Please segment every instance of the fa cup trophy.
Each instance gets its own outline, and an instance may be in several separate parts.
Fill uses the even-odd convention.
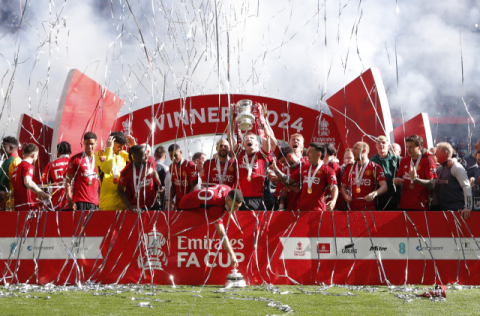
[[[236,121],[240,130],[243,131],[247,131],[251,129],[252,128],[255,121],[255,117],[252,113],[253,101],[249,100],[244,99],[246,100],[241,100],[236,103],[235,108],[235,112],[237,113],[236,117]]]
[[[239,273],[237,269],[233,269],[231,275],[230,273],[227,277],[227,282],[225,286],[225,288],[241,288],[246,287],[246,282],[243,277],[241,273]]]

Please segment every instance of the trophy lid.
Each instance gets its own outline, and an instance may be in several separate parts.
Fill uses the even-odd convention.
[[[246,283],[241,273],[239,273],[237,269],[233,269],[231,273],[227,276],[227,282],[225,286],[225,288],[241,288],[246,287]]]
[[[240,277],[242,277],[242,274],[238,272],[238,270],[234,268],[234,269],[231,270],[232,273],[229,274],[229,276]]]
[[[251,107],[253,104],[252,100],[246,99],[244,99],[239,101],[235,104],[239,107],[247,107],[245,106]]]

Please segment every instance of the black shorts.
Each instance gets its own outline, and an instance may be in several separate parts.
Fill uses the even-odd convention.
[[[244,201],[239,209],[240,211],[247,210],[266,210],[266,209],[263,198],[261,197],[244,197]]]
[[[77,210],[99,210],[99,209],[98,205],[93,204],[88,202],[76,202]]]

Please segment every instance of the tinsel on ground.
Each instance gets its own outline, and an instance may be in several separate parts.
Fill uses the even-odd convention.
[[[268,286],[252,286],[241,289],[224,289],[220,286],[158,286],[138,285],[84,285],[80,288],[76,286],[58,286],[14,285],[0,288],[1,315],[150,315],[235,315],[286,315],[336,314],[419,315],[464,315],[477,314],[480,309],[480,287],[448,285],[446,298],[419,298],[415,295],[433,290],[434,286],[408,286],[404,287],[370,286]]]

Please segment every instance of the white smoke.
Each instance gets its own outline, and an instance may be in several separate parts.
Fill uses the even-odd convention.
[[[476,1],[442,1],[424,4],[399,2],[399,12],[394,1],[291,2],[287,1],[217,1],[220,79],[218,73],[215,1],[196,1],[190,2],[150,0],[82,1],[36,0],[28,4],[20,27],[20,3],[25,7],[25,1],[12,5],[10,1],[2,0],[0,12],[1,50],[0,70],[3,105],[1,122],[2,134],[15,134],[19,117],[24,112],[51,125],[68,69],[77,68],[127,101],[121,114],[165,100],[201,94],[230,93],[256,94],[286,100],[319,109],[321,104],[326,111],[325,100],[365,70],[372,67],[380,69],[391,107],[402,108],[407,119],[423,111],[433,111],[441,97],[448,96],[461,100],[462,92],[461,52],[463,54],[464,94],[477,101],[476,79],[480,76],[478,56],[480,52],[479,34],[480,10]],[[230,86],[226,79],[229,70]],[[17,66],[14,61],[18,50]],[[148,51],[149,64],[144,49]]]

